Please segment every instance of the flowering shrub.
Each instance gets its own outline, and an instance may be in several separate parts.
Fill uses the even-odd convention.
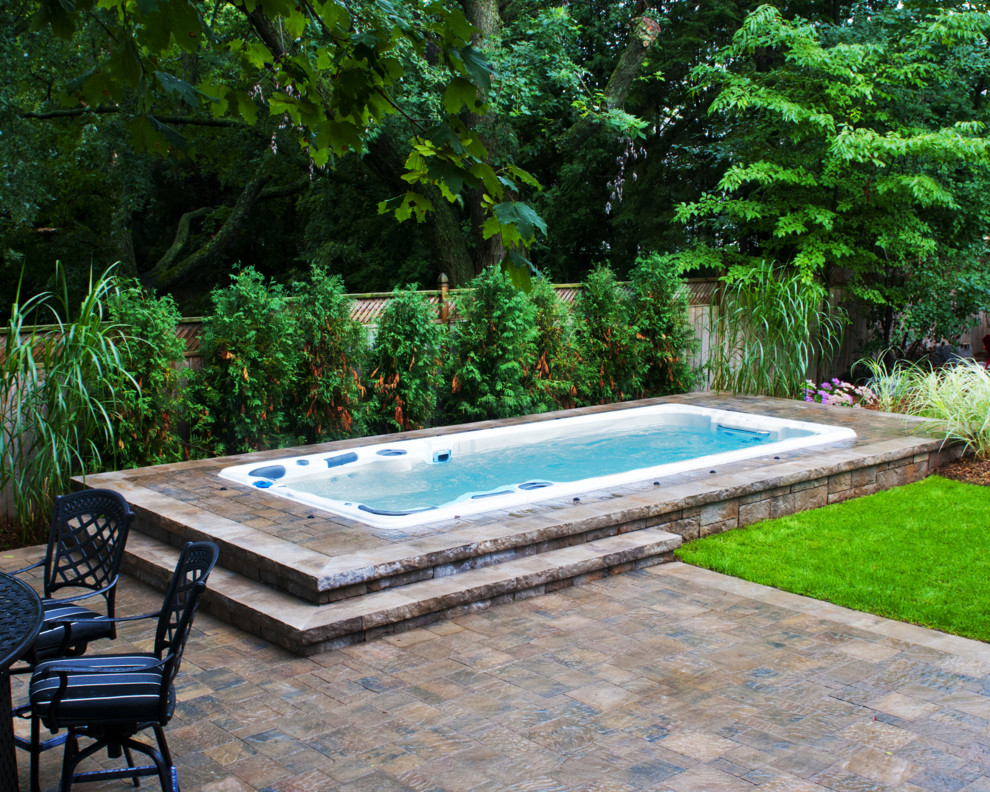
[[[833,378],[816,385],[812,380],[806,380],[802,388],[803,401],[814,402],[830,406],[843,406],[852,407],[877,406],[879,397],[866,385],[859,386],[843,381],[838,378]]]

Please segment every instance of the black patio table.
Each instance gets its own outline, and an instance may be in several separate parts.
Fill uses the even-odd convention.
[[[18,790],[18,778],[14,740],[10,683],[8,670],[11,664],[22,657],[35,639],[42,625],[43,611],[40,598],[30,585],[11,575],[0,572],[0,790]]]

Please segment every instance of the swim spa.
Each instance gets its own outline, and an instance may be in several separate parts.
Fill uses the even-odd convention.
[[[223,478],[380,528],[405,528],[609,488],[767,455],[773,455],[853,439],[856,433],[849,428],[678,404],[661,404],[487,429],[451,433],[440,436],[369,445],[338,452],[291,456],[273,461],[232,466],[219,471]]]

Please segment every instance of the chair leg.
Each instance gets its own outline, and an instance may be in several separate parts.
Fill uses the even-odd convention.
[[[135,767],[132,753],[130,747],[125,745],[123,749],[126,761],[128,767]],[[139,776],[135,775],[132,778],[133,787],[140,787],[140,780]]]
[[[153,724],[152,727],[155,734],[159,750],[167,766],[173,766],[173,761],[166,740],[164,730],[160,724]]]
[[[45,740],[41,740],[41,723],[39,718],[31,716],[30,737],[26,738],[14,735],[14,745],[18,748],[28,752],[30,761],[29,792],[40,792],[40,755],[50,749],[63,745],[67,738],[66,734],[59,734]]]
[[[30,792],[40,792],[40,720],[36,717],[31,717],[31,730],[30,745],[28,748],[30,755]]]
[[[148,766],[145,770],[144,775],[153,775],[157,773],[161,786],[162,792],[173,792],[170,770],[171,762],[167,747],[163,742],[164,736],[160,726],[153,725],[158,741],[158,747],[152,746],[134,739],[130,738],[122,742],[125,751],[130,748],[149,757],[154,764],[154,768]],[[137,780],[136,776],[131,777]]]
[[[75,768],[83,757],[79,750],[78,741],[75,732],[70,730],[65,742],[65,746],[63,752],[63,758],[62,771],[59,786],[59,792],[70,792]]]
[[[178,792],[177,775],[172,758],[169,751],[163,727],[157,723],[152,725],[159,751],[163,761],[163,765],[159,768],[162,772],[162,786],[163,792]]]
[[[60,792],[69,792],[73,783],[125,778],[138,782],[138,776],[150,775],[158,777],[163,792],[176,792],[175,774],[161,728],[155,725],[157,746],[119,735],[97,738],[95,742],[80,750],[76,733],[71,731],[66,743],[63,764]],[[78,771],[78,767],[82,761],[101,751],[109,749],[118,757],[122,752],[127,758],[127,767],[112,770]],[[133,761],[132,750],[147,756],[154,764],[137,767]]]

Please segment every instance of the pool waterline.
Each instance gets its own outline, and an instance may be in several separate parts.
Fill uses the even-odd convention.
[[[232,466],[219,471],[223,478],[376,527],[401,529],[526,505],[683,473],[747,459],[777,454],[855,439],[855,432],[849,428],[682,404],[657,404],[488,429],[468,430],[419,439],[356,447],[342,453],[293,456],[266,462]],[[693,429],[707,452],[685,459],[680,451],[673,456],[657,456],[651,448],[637,453],[642,464],[629,468],[620,441],[617,447],[620,469],[612,470],[592,463],[591,474],[571,479],[569,469],[582,463],[579,458],[564,463],[548,450],[561,439],[643,434],[682,433],[685,428]],[[524,448],[523,456],[538,457],[549,467],[534,473],[510,462],[505,468],[506,481],[486,474],[484,461],[477,485],[465,484],[458,489],[437,495],[439,473],[456,472],[457,462],[487,454],[492,461]],[[387,490],[434,488],[418,503],[389,495],[383,500],[365,496],[370,491],[361,479],[373,479]],[[404,477],[416,467],[434,481],[406,485]],[[720,441],[713,454],[707,445],[717,437]],[[591,452],[595,463],[600,462],[598,449]]]

